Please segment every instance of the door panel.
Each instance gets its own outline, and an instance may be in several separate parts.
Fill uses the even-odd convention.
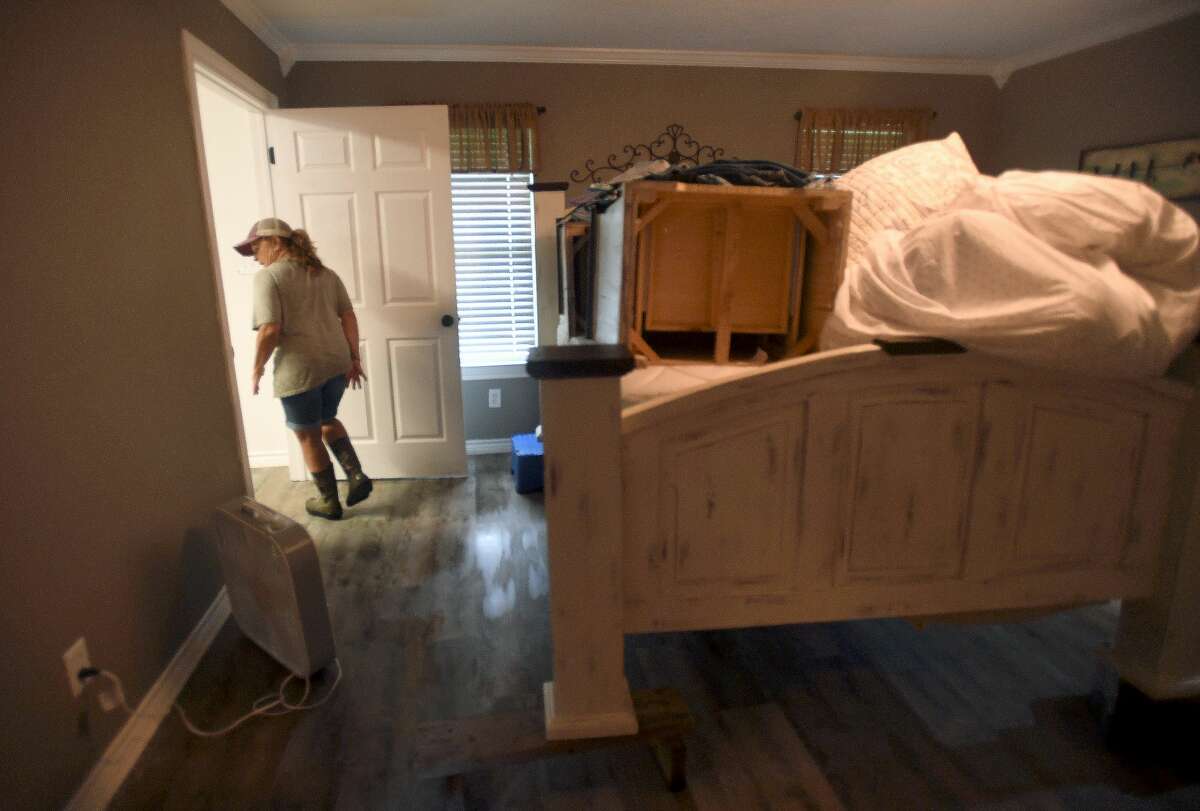
[[[268,116],[268,134],[277,158],[271,172],[278,216],[309,231],[324,262],[340,275],[351,297],[360,324],[361,354],[368,380],[362,391],[347,391],[340,414],[369,475],[383,477],[466,475],[457,329],[441,325],[442,315],[456,315],[451,218],[447,112],[445,106],[293,109],[274,111]]]
[[[319,253],[325,263],[339,275],[346,287],[348,295],[356,308],[363,306],[360,262],[357,254],[355,236],[358,229],[358,218],[353,193],[334,194],[302,195],[301,200],[303,222],[321,223],[323,238]]]
[[[394,340],[389,343],[391,379],[393,387],[392,396],[395,410],[396,442],[439,438],[443,435],[442,409],[433,396],[439,390],[440,344],[435,340]],[[417,381],[428,381],[423,384],[413,385]]]
[[[427,194],[398,193],[384,193],[378,197],[378,219],[381,225],[382,260],[385,285],[385,300],[386,304],[427,303],[434,301],[437,293],[436,263],[431,251],[431,200]]]

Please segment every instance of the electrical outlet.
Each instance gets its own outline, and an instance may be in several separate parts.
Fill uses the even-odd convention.
[[[70,687],[73,696],[78,697],[82,694],[83,686],[78,677],[79,672],[83,669],[91,666],[90,658],[85,639],[81,636],[64,652],[63,659],[67,673]]]
[[[501,389],[497,388],[492,388],[488,390],[488,406],[493,409],[501,407]]]

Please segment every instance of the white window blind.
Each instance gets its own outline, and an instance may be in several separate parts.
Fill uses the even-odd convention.
[[[452,210],[459,326],[460,360],[463,367],[523,363],[528,351],[536,343],[536,326],[533,265],[533,198],[526,186],[533,181],[531,174],[453,173],[451,177]]]
[[[906,145],[908,141],[904,130],[861,130],[848,128],[838,130],[820,129],[813,162],[814,168],[830,177],[839,177],[869,159]],[[837,165],[834,165],[834,140],[840,133],[841,139],[839,149],[840,155]]]

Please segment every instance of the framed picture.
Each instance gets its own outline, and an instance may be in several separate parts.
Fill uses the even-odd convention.
[[[1098,147],[1083,150],[1080,155],[1079,171],[1133,179],[1143,181],[1170,200],[1200,197],[1200,136],[1145,144]]]

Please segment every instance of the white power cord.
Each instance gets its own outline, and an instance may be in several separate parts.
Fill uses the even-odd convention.
[[[186,729],[193,734],[202,737],[218,737],[227,734],[254,717],[283,715],[293,711],[314,709],[327,701],[337,688],[342,677],[342,668],[339,660],[335,659],[337,674],[331,686],[324,696],[315,702],[307,703],[311,687],[310,678],[303,678],[304,688],[298,703],[291,703],[286,696],[286,689],[291,682],[299,677],[289,673],[281,683],[277,691],[263,695],[253,703],[251,711],[222,728],[211,731],[199,729],[188,718],[181,705],[177,702],[173,705]],[[100,669],[95,674],[106,679],[114,686],[117,704],[131,716],[134,712],[127,701],[121,680],[115,673]]]

